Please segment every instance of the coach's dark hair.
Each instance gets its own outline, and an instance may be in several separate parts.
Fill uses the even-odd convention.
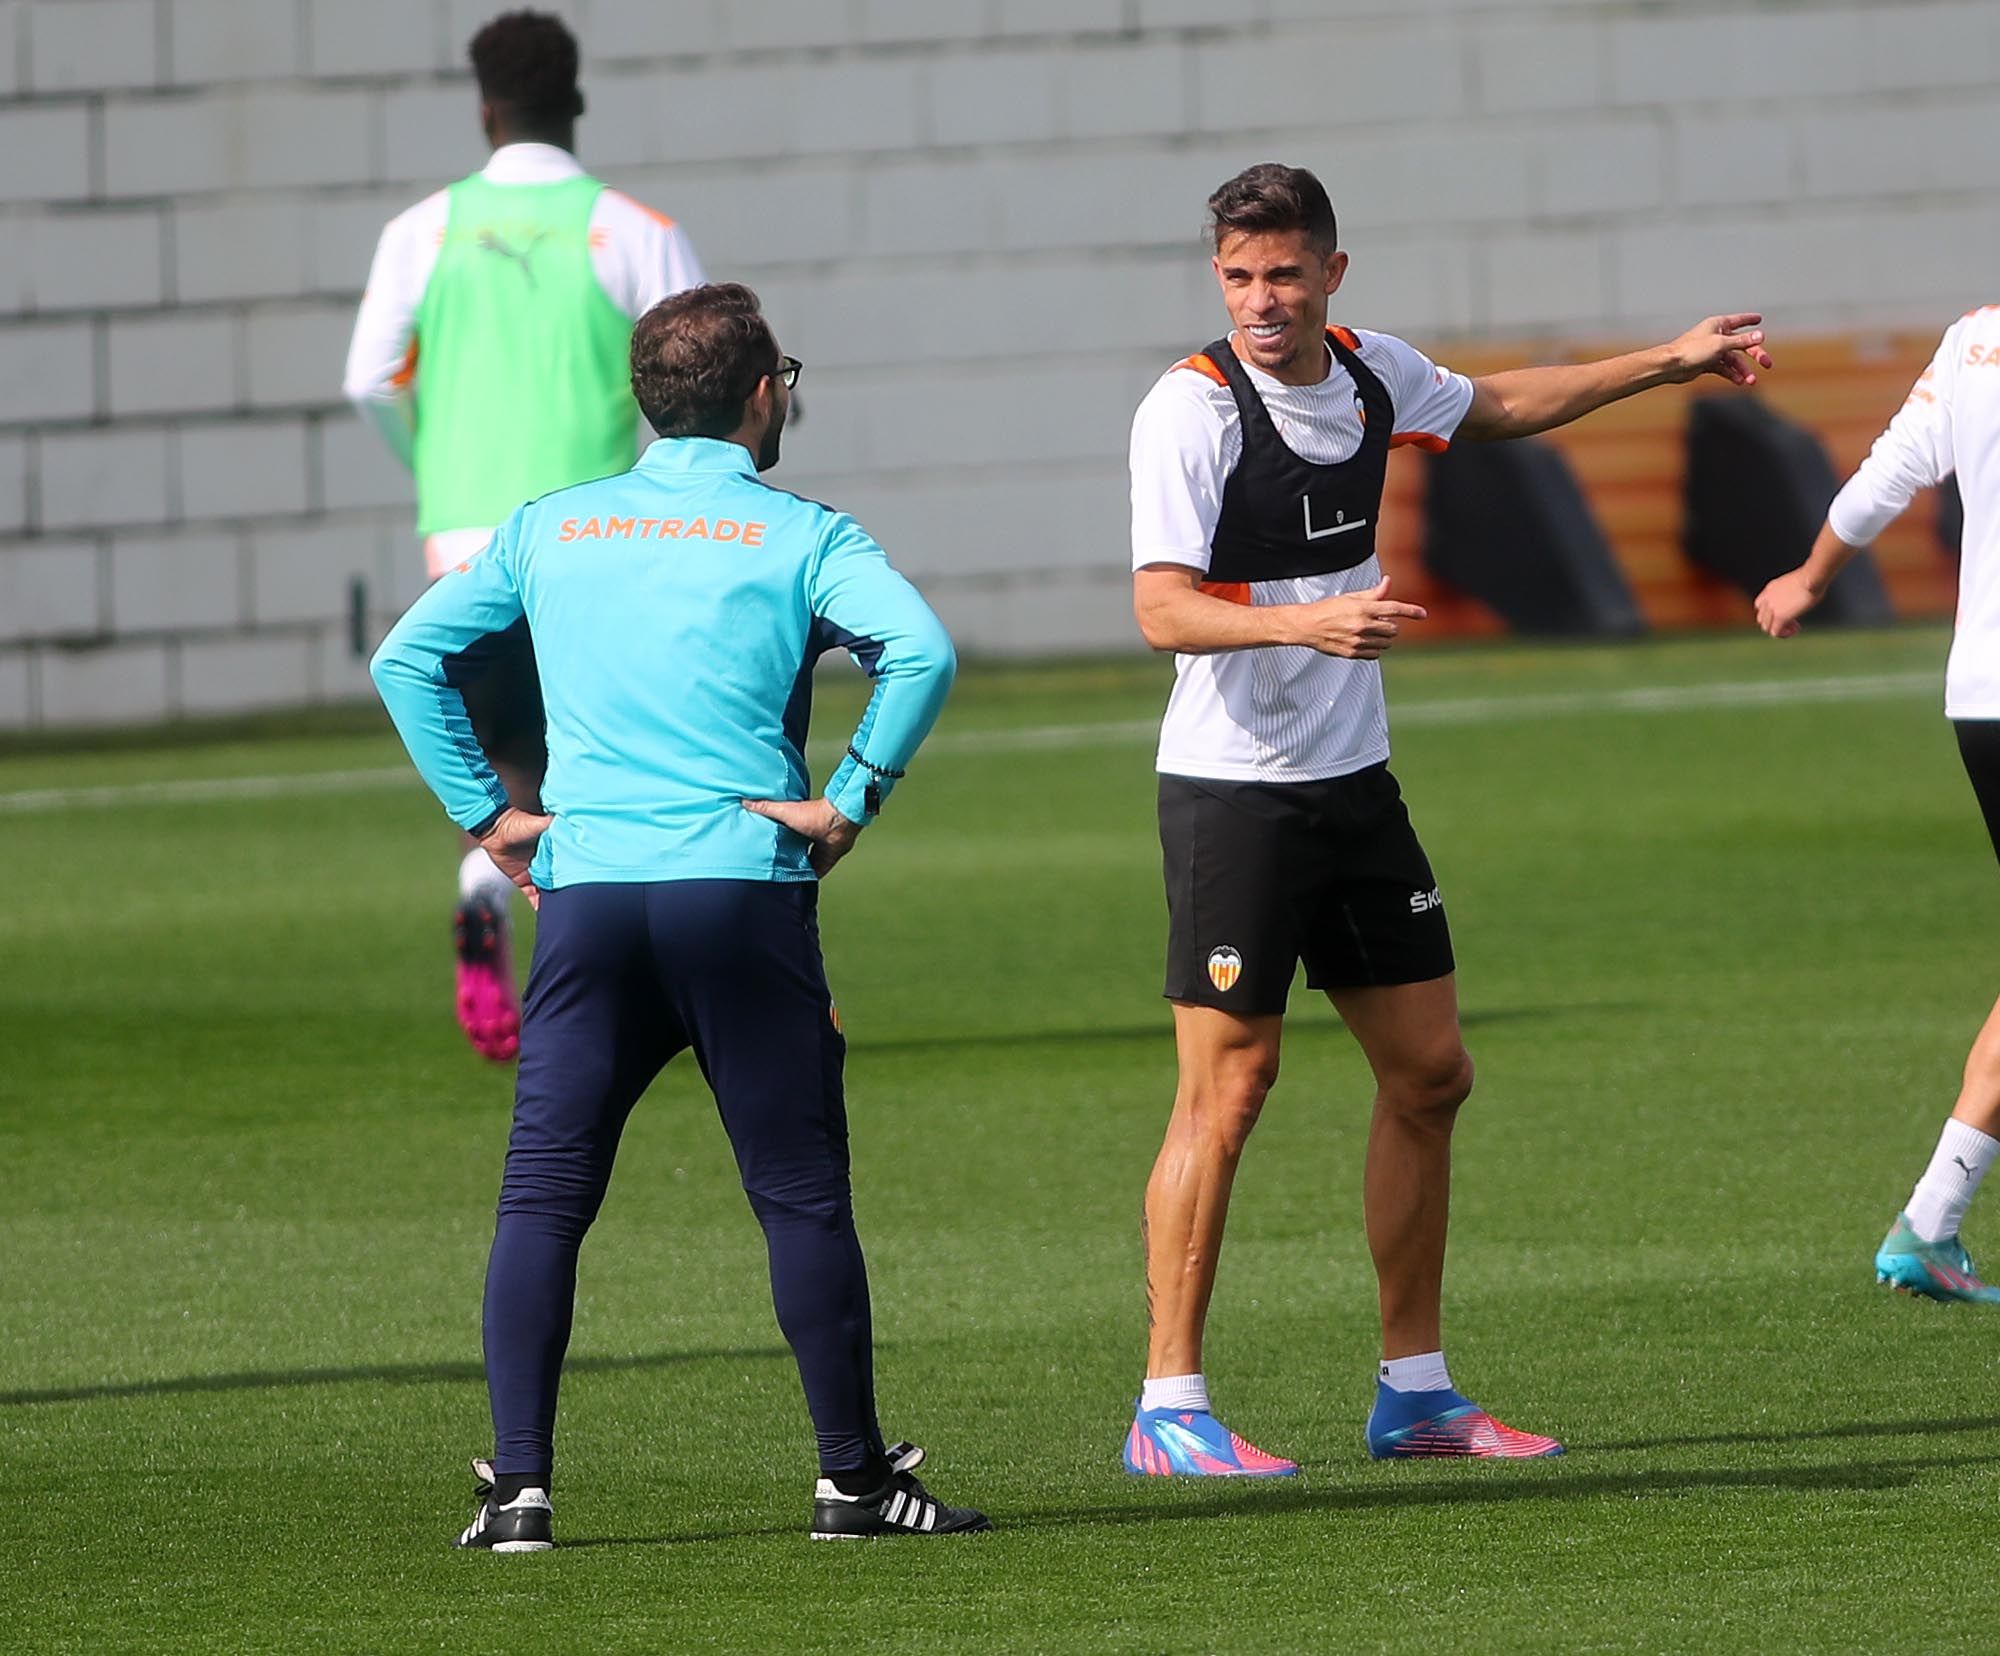
[[[1311,171],[1275,163],[1254,164],[1220,186],[1207,202],[1213,245],[1219,251],[1222,241],[1229,234],[1303,230],[1315,252],[1328,256],[1338,249],[1336,213],[1323,186]]]
[[[652,306],[635,325],[631,347],[632,391],[644,417],[659,436],[727,437],[742,424],[745,405],[761,378],[776,373],[780,354],[755,292],[739,283],[708,284],[680,292]]]
[[[493,18],[472,37],[468,53],[483,100],[505,114],[513,124],[530,128],[565,127],[583,112],[583,99],[578,87],[579,53],[576,39],[558,16],[530,10],[517,10]]]

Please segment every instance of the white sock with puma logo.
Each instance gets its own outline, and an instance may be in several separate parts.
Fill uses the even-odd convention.
[[[1912,1229],[1925,1242],[1937,1242],[1956,1236],[1972,1198],[2000,1146],[1999,1140],[1955,1118],[1948,1120],[1927,1169],[1914,1190],[1905,1210]]]

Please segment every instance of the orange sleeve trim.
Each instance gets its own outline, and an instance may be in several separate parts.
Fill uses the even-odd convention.
[[[390,379],[389,384],[397,390],[406,389],[415,379],[419,353],[419,342],[414,336],[410,342],[400,365]]]
[[[1174,366],[1178,369],[1189,369],[1199,372],[1218,384],[1226,387],[1228,383],[1227,377],[1206,353],[1189,356]]]
[[[1253,604],[1250,583],[1217,583],[1204,581],[1199,584],[1198,591],[1230,603],[1246,606]]]
[[[1359,353],[1361,345],[1357,335],[1347,327],[1335,325],[1329,328],[1329,332],[1348,350]]]
[[[610,191],[645,216],[664,228],[673,229],[677,227],[674,219],[652,208],[621,191]]]
[[[1443,453],[1450,447],[1449,440],[1432,433],[1417,431],[1393,433],[1390,440],[1391,448],[1413,446],[1430,453]]]

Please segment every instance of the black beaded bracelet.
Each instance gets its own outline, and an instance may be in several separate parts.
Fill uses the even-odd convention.
[[[846,749],[847,756],[879,779],[900,779],[907,775],[905,771],[891,769],[877,765],[868,760],[850,743]]]
[[[899,779],[906,775],[904,771],[891,769],[877,765],[866,759],[850,741],[846,748],[847,755],[857,764],[870,773],[871,779],[864,790],[864,810],[869,817],[879,814],[882,806],[881,783],[884,779]]]

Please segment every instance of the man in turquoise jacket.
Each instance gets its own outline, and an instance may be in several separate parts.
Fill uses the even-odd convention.
[[[874,1413],[868,1284],[852,1217],[842,1076],[845,1049],[818,948],[815,887],[878,813],[938,714],[956,668],[950,639],[927,605],[851,517],[765,485],[757,474],[775,464],[798,363],[781,356],[752,292],[735,284],[700,287],[661,302],[642,318],[632,338],[633,393],[660,438],[626,474],[549,493],[512,514],[486,551],[440,579],[397,624],[371,664],[377,686],[417,766],[448,812],[539,905],[538,935],[524,1002],[516,1106],[484,1299],[484,1344],[496,1439],[493,1461],[478,1460],[480,1510],[460,1546],[534,1552],[551,1546],[552,1432],[581,1242],[602,1201],[625,1118],[665,1062],[691,1046],[715,1095],[753,1208],[766,1234],[777,1315],[800,1369],[820,1448],[813,1535],[944,1534],[988,1527],[982,1514],[936,1501],[912,1475],[923,1451],[885,1443]],[[532,630],[548,721],[544,816],[513,807],[468,721],[461,684],[521,626]],[[874,694],[822,796],[812,799],[804,752],[813,664],[841,646],[875,679]]]

